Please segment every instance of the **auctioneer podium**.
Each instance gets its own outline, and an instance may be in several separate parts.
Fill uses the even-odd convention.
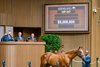
[[[6,67],[30,67],[28,66],[31,61],[31,67],[40,67],[40,59],[41,55],[45,52],[44,46],[45,42],[0,42],[0,67],[2,67],[2,62],[5,60]]]

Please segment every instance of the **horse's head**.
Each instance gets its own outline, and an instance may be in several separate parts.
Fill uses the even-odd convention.
[[[84,57],[84,53],[82,47],[79,47],[78,50],[78,55],[81,59],[82,58]]]

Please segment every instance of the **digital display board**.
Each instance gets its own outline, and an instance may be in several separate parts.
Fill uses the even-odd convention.
[[[89,20],[89,4],[87,3],[81,3],[83,4],[77,3],[74,3],[70,4],[53,4],[45,5],[45,20],[44,25],[45,23],[45,29],[44,27],[46,33],[47,32],[57,32],[62,31],[69,32],[67,31],[71,32],[75,31],[78,32],[85,31],[83,32],[88,32],[89,28],[88,30],[89,26],[88,28],[89,24],[88,26]]]

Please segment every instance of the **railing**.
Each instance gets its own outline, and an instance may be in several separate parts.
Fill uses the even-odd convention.
[[[96,64],[96,67],[99,67],[100,62],[98,57],[97,56],[96,60],[91,62],[90,64],[93,65],[91,64]],[[75,67],[73,64],[73,62],[80,63],[82,63],[82,61],[80,61],[73,59],[71,64],[70,67]],[[6,67],[6,62],[3,58],[2,63],[2,67]],[[28,62],[28,67],[33,67],[31,65],[31,61]],[[59,67],[59,63],[56,63],[56,67]],[[52,67],[51,65],[50,67]],[[78,67],[79,67],[79,66],[78,65]]]
[[[6,67],[6,63],[4,59],[2,61],[2,67]],[[31,67],[31,61],[28,62],[28,67]]]
[[[97,56],[96,61],[96,67],[98,67],[98,63],[99,59]]]
[[[28,62],[28,67],[31,67],[31,61]]]
[[[2,61],[2,67],[6,67],[6,63],[4,59]]]
[[[93,65],[91,64],[96,64],[96,67],[99,67],[100,62],[98,57],[97,56],[96,60],[91,62],[90,64]],[[70,67],[71,67],[75,66],[73,64],[73,62],[79,63],[82,63],[82,61],[75,60],[73,59],[71,64]],[[81,66],[82,66],[82,65],[81,64]]]

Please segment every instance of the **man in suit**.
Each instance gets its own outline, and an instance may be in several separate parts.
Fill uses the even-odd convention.
[[[6,41],[6,42],[9,41],[14,41],[13,37],[11,35],[11,31],[8,32],[8,33],[4,35],[1,39],[1,42]]]
[[[38,40],[35,38],[35,37],[34,33],[31,33],[31,36],[27,38],[29,39],[27,40],[31,40],[35,42]]]
[[[85,55],[83,58],[82,65],[82,67],[90,67],[91,58],[90,57],[88,50],[86,50]]]
[[[22,36],[22,32],[18,32],[18,36],[15,37],[15,41],[24,41],[24,37]]]

